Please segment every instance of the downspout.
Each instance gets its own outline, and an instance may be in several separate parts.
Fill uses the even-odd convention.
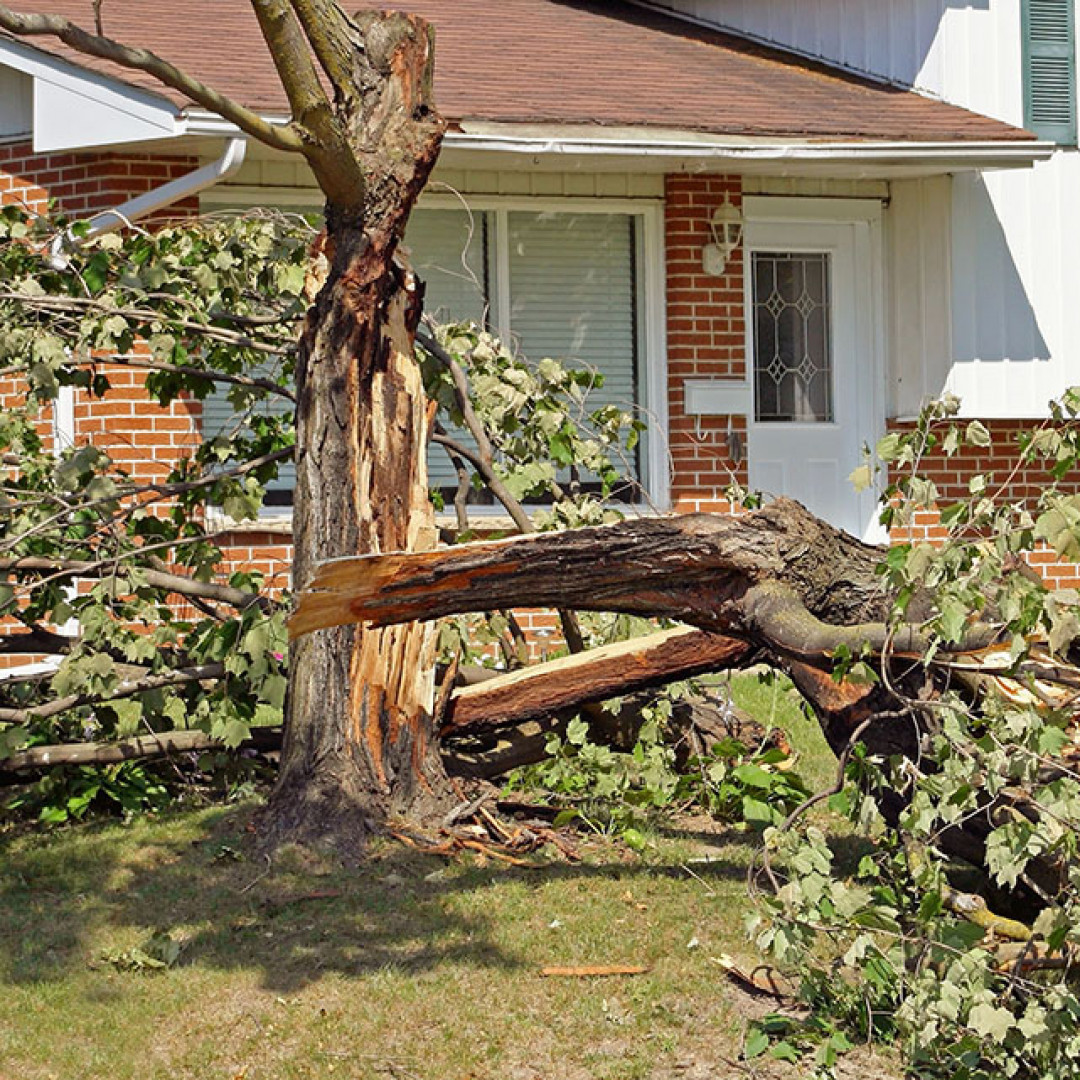
[[[80,246],[95,237],[131,224],[139,219],[208,188],[234,175],[244,162],[248,140],[242,137],[234,137],[229,140],[223,153],[217,160],[190,173],[125,202],[114,208],[101,212],[88,220],[89,230],[77,238],[68,229],[53,240],[46,260],[51,269],[63,271],[70,263],[64,253],[65,248]]]

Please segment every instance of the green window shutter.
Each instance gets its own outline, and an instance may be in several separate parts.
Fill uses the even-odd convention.
[[[1023,0],[1022,17],[1025,111],[1025,125],[1043,139],[1067,145],[1077,145],[1077,125],[1074,0]]]

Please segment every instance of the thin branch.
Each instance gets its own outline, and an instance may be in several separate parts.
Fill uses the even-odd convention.
[[[210,537],[200,537],[194,540],[168,542],[93,561],[28,557],[0,560],[0,573],[22,571],[50,573],[50,580],[72,577],[105,577],[119,572],[119,560],[143,555],[152,548],[173,547],[179,544],[200,542]],[[241,610],[266,600],[257,594],[229,586],[195,580],[181,575],[139,567],[138,572],[149,586],[179,595],[199,597],[224,603]]]
[[[458,444],[451,447],[454,451],[474,464],[486,486],[505,508],[516,526],[524,534],[536,533],[535,526],[522,505],[514,496],[494,468],[494,452],[486,429],[473,408],[466,374],[457,360],[431,336],[422,330],[417,330],[416,342],[448,370],[453,382],[456,399],[464,421],[478,448],[477,454],[461,453],[465,449]],[[571,653],[580,653],[585,650],[584,637],[574,612],[558,610],[564,638]],[[437,440],[448,446],[449,441],[443,432],[443,438]]]
[[[11,783],[7,778],[13,774],[41,770],[60,765],[105,765],[125,761],[166,756],[175,753],[199,752],[225,747],[222,740],[203,731],[193,729],[166,732],[103,743],[62,744],[36,747],[17,752],[5,759],[0,759],[0,783]],[[279,727],[252,728],[249,738],[234,749],[252,746],[261,750],[274,750],[280,748],[281,732]]]
[[[356,47],[349,32],[350,23],[336,2],[325,0],[290,0],[291,6],[321,66],[338,93],[346,89],[353,80]]]
[[[49,719],[76,707],[92,704],[100,704],[154,690],[191,683],[221,679],[227,673],[223,663],[212,663],[184,668],[139,679],[124,679],[110,690],[92,694],[74,694],[55,699],[43,705],[18,709],[0,709],[0,722],[18,724]]]
[[[32,655],[36,654],[61,655],[70,651],[73,642],[71,638],[47,630],[39,626],[32,626],[25,632],[17,633],[13,632],[0,635],[0,655]]]
[[[295,350],[295,340],[281,336],[276,343],[257,340],[241,332],[195,320],[175,318],[153,308],[118,307],[87,297],[36,296],[13,290],[1,290],[0,301],[12,301],[27,309],[55,314],[68,312],[98,311],[104,314],[117,315],[131,320],[170,324],[191,332],[198,336],[240,348],[276,355],[283,355]]]
[[[51,36],[83,54],[100,58],[130,69],[144,71],[166,86],[179,91],[197,103],[236,125],[242,131],[271,147],[284,151],[303,153],[305,141],[291,126],[274,125],[264,120],[255,112],[218,92],[149,51],[124,45],[108,37],[92,33],[64,18],[55,15],[18,13],[0,3],[0,29],[17,36]]]
[[[291,458],[295,449],[290,446],[212,473],[195,480],[168,484],[149,482],[118,488],[110,494],[79,504],[69,503],[52,494],[42,500],[61,504],[62,510],[24,532],[10,538],[0,544],[0,550],[10,549],[62,522],[72,513],[89,510],[127,498],[154,493],[154,497],[148,498],[114,516],[113,520],[128,516],[137,509],[144,509],[156,502],[218,483],[220,480],[244,475],[263,466]],[[154,546],[170,547],[193,542],[182,538]],[[6,489],[7,493],[17,496],[28,494],[21,489]],[[133,552],[139,554],[147,553],[152,547],[141,547]],[[214,539],[209,535],[197,539]]]
[[[310,54],[311,31],[305,32],[297,21],[297,12],[284,0],[252,0],[252,5],[302,136],[301,150],[315,173],[321,188],[329,200],[342,206],[357,208],[362,206],[366,191],[364,174],[321,84]],[[324,14],[327,22],[335,15],[342,17],[336,3],[331,3]],[[330,76],[339,94],[345,84]]]

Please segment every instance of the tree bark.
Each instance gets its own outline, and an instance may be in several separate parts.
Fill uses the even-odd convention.
[[[426,477],[427,405],[413,353],[413,338],[422,307],[419,286],[397,252],[407,217],[436,159],[443,126],[430,101],[431,37],[422,21],[401,15],[370,16],[354,24],[352,96],[339,92],[335,107],[366,180],[361,208],[328,202],[326,240],[327,278],[308,316],[298,361],[294,582],[303,589],[321,560],[349,554],[430,548],[436,536]],[[450,797],[432,726],[433,643],[429,627],[415,624],[383,629],[347,626],[312,635],[293,645],[280,777],[269,804],[262,833],[269,843],[313,841],[353,854],[392,815],[424,819],[443,811]]]
[[[543,718],[559,711],[628,694],[714,671],[745,666],[753,655],[752,647],[737,639],[682,628],[621,642],[497,676],[489,680],[457,689],[451,697],[439,736],[446,738],[464,731],[474,733]]]

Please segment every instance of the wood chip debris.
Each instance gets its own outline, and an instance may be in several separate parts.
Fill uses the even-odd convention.
[[[623,976],[645,974],[651,969],[647,966],[631,965],[586,965],[584,966],[552,966],[544,967],[539,974],[543,977],[598,977]]]

